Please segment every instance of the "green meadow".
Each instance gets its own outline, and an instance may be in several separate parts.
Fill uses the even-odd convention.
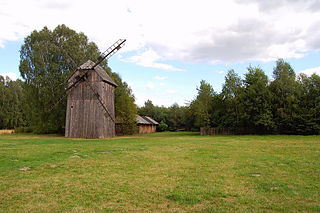
[[[52,135],[19,134],[0,135],[0,212],[296,212],[320,212],[320,136],[201,136],[197,133],[185,132],[166,132],[98,140],[73,139]]]

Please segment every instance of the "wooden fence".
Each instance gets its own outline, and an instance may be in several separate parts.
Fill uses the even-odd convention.
[[[5,129],[1,130],[0,131],[0,135],[3,134],[10,134],[14,133],[14,130],[10,130]]]
[[[200,129],[200,133],[202,136],[207,135],[228,135],[233,134],[229,129],[225,128],[209,128],[201,127]]]

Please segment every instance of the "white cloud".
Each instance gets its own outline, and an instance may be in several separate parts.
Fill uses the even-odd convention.
[[[166,79],[168,78],[165,76],[155,76],[155,79],[161,81],[165,80]]]
[[[307,75],[308,76],[310,76],[315,73],[315,74],[320,75],[320,66],[318,67],[312,68],[303,70],[297,73],[300,74],[298,73],[303,73]]]
[[[152,101],[154,105],[163,106],[161,105],[169,107],[174,103],[178,103],[181,106],[186,105],[184,104],[188,102],[189,97],[185,95],[181,95],[177,96],[176,93],[168,93],[164,91],[160,90],[146,90],[143,88],[137,88],[137,92],[135,94],[136,100],[136,104],[139,106],[143,106],[145,101],[150,100]]]
[[[129,87],[129,89],[130,87],[134,95],[136,91],[136,87],[134,83],[133,82],[129,82],[127,83]]]
[[[4,76],[2,77],[6,77],[6,76],[10,78],[10,79],[14,81],[17,80],[18,77],[16,73],[10,72],[6,72],[8,73],[1,73],[0,75]]]
[[[165,92],[169,94],[173,94],[177,93],[177,91],[172,89],[167,89]]]
[[[159,84],[160,86],[164,86],[166,84],[164,82],[160,82]]]
[[[155,87],[155,86],[152,82],[148,82],[146,85],[146,87],[150,89],[154,89]]]
[[[216,72],[219,74],[224,74],[226,72],[222,70],[221,70]]]
[[[130,62],[136,63],[136,64],[141,66],[154,68],[166,70],[175,71],[186,71],[168,64],[156,62],[162,59],[161,58],[156,52],[151,49],[149,49],[145,51],[137,55],[131,57],[127,59],[125,59],[125,61]]]
[[[174,1],[170,0],[155,1],[143,0],[131,0],[105,1],[93,0],[89,2],[84,0],[72,0],[68,1],[58,0],[31,0],[27,1],[13,0],[1,0],[0,5],[0,36],[0,47],[4,47],[6,41],[22,39],[34,29],[41,30],[45,25],[52,29],[62,22],[73,29],[83,32],[103,50],[120,38],[127,38],[127,45],[120,52],[137,51],[141,53],[130,58],[131,62],[144,66],[167,70],[178,71],[184,71],[167,63],[170,60],[177,60],[185,62],[209,62],[213,63],[220,62],[226,63],[253,60],[267,61],[279,58],[302,57],[309,51],[320,51],[320,4],[318,0],[271,0],[267,1],[255,0],[192,0],[188,1],[178,0]]]

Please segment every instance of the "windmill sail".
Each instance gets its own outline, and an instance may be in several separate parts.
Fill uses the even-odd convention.
[[[100,55],[97,61],[92,67],[84,69],[76,65],[74,61],[70,55],[66,52],[58,42],[53,42],[67,58],[68,62],[77,70],[82,70],[85,72],[80,72],[82,73],[77,76],[76,80],[72,84],[68,86],[64,92],[64,94],[60,95],[58,99],[53,104],[50,109],[50,111],[59,103],[62,101],[67,94],[67,92],[74,88],[79,82],[84,81],[84,77],[86,76],[88,71],[93,69],[100,64],[103,60],[108,59],[112,56],[119,50],[123,47],[126,41],[126,39],[120,39],[112,45],[105,51]]]
[[[125,42],[126,42],[126,39],[120,39],[111,46],[104,52],[101,55],[98,59],[98,60],[92,68],[93,69],[105,59],[108,59],[109,58],[116,53],[119,49],[123,47]]]

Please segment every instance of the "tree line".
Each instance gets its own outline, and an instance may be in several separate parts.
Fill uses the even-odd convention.
[[[221,93],[216,92],[208,82],[202,80],[197,90],[197,96],[192,100],[188,106],[179,106],[175,104],[170,107],[164,107],[154,106],[150,100],[146,101],[143,107],[138,109],[139,113],[145,115],[153,117],[158,121],[167,124],[169,130],[177,130],[182,129],[199,131],[200,127],[209,128],[215,128],[218,132],[223,131],[234,134],[300,134],[304,135],[315,134],[319,134],[320,130],[320,76],[315,74],[308,76],[302,73],[297,77],[291,65],[280,58],[274,67],[272,79],[268,79],[268,77],[260,67],[248,67],[243,79],[233,70],[229,70],[225,78]]]
[[[149,116],[160,123],[158,130],[170,130],[174,131],[185,130],[199,131],[200,127],[211,128],[236,134],[320,134],[320,77],[315,74],[308,76],[301,74],[297,77],[291,65],[280,58],[276,63],[273,72],[273,78],[269,79],[260,67],[248,67],[243,79],[233,70],[229,70],[225,77],[225,81],[221,92],[214,91],[213,87],[203,79],[197,89],[197,96],[186,106],[180,106],[174,103],[171,107],[156,106],[149,100],[139,109],[135,104],[135,99],[131,89],[125,81],[108,67],[107,61],[103,61],[100,65],[119,86],[115,90],[115,108],[116,120],[124,124],[124,133],[129,134],[134,133],[136,128],[136,114]],[[14,128],[41,133],[63,133],[65,124],[66,102],[66,95],[60,101],[59,97],[64,94],[67,87],[67,79],[75,69],[75,65],[79,66],[89,59],[95,61],[101,53],[96,44],[88,41],[87,36],[82,33],[78,33],[64,25],[59,25],[52,31],[45,27],[39,31],[34,31],[24,39],[24,43],[20,51],[20,64],[19,69],[23,80],[13,81],[0,75],[0,129]]]
[[[26,120],[25,114],[23,112],[23,86],[22,88],[23,83],[21,80],[13,81],[8,77],[0,76],[0,129],[12,129],[19,126],[23,126],[27,125]]]

